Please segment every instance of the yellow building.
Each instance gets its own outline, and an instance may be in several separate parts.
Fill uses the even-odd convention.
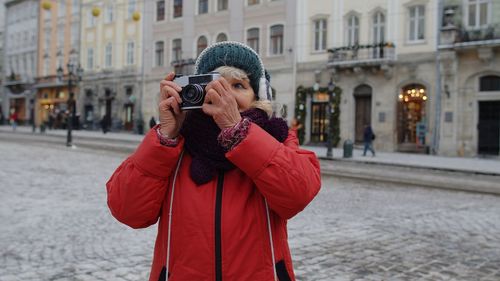
[[[85,127],[90,128],[100,127],[100,120],[107,120],[105,125],[114,130],[137,130],[137,120],[141,120],[140,106],[142,83],[142,60],[141,56],[142,50],[142,10],[144,1],[130,0],[106,1],[84,0],[81,7],[82,22],[81,29],[80,61],[85,72],[80,89],[79,108],[82,113],[82,120]]]
[[[79,89],[73,84],[70,90],[68,83],[68,67],[71,63],[76,71],[78,64],[80,33],[80,2],[77,0],[45,0],[40,2],[39,8],[38,33],[38,47],[36,88],[35,121],[37,126],[44,122],[49,123],[49,125],[58,128],[64,127],[65,119],[67,111],[67,103],[70,92],[73,92],[77,98]],[[57,74],[58,69],[62,69],[63,73],[62,79],[58,79]]]

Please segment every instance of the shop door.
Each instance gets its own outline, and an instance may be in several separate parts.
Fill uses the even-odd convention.
[[[363,141],[364,126],[367,124],[371,124],[371,96],[356,96],[355,99],[355,108],[356,106],[355,115],[355,141],[358,143],[362,143]]]
[[[327,129],[328,123],[327,116],[328,102],[316,102],[318,103],[313,102],[312,105],[311,131],[311,142],[316,143],[327,142]]]
[[[500,101],[487,101],[485,102],[479,102],[479,113],[478,136],[478,154],[487,155],[499,155],[500,139]]]

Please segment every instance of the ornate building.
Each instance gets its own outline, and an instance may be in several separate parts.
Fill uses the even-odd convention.
[[[83,126],[87,128],[98,128],[102,124],[114,130],[131,130],[138,131],[142,130],[143,122],[140,103],[142,99],[142,62],[143,6],[145,2],[155,2],[151,1],[128,0],[108,1],[82,0],[82,9],[80,57],[84,72],[79,101],[79,109],[82,113]]]

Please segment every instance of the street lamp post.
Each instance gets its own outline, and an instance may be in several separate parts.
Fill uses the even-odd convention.
[[[76,118],[76,102],[74,94],[72,90],[74,84],[77,84],[82,78],[83,70],[80,65],[76,66],[71,60],[67,65],[68,75],[67,73],[68,92],[69,92],[67,104],[68,113],[67,124],[67,139],[66,144],[68,147],[72,147],[72,131],[73,123]],[[57,70],[57,74],[59,81],[63,82],[64,71],[61,65]]]
[[[333,102],[335,97],[335,85],[331,79],[328,85],[328,89],[329,105],[327,114],[328,116],[328,126],[327,147],[327,152],[326,157],[329,158],[333,158],[332,148],[333,144],[333,129],[332,114],[334,110]]]

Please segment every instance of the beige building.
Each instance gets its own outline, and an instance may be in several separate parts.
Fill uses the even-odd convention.
[[[330,82],[343,91],[338,101],[340,112],[339,128],[341,142],[348,139],[362,144],[364,126],[370,123],[377,136],[376,149],[387,151],[427,151],[431,142],[435,119],[436,66],[435,68],[437,31],[436,24],[437,1],[422,0],[412,1],[381,0],[367,1],[336,1],[315,1],[315,5],[311,5],[310,1],[302,1],[299,10],[299,42],[308,42],[301,51],[298,58],[298,77],[297,84],[311,89],[303,100],[306,110],[303,118],[305,127],[305,142],[320,143],[326,141],[328,130],[327,110],[329,111],[327,93],[323,93],[312,86],[326,87]]]
[[[105,120],[105,126],[118,130],[141,130],[136,126],[143,123],[140,104],[142,92],[142,41],[143,19],[149,17],[142,12],[145,1],[135,0],[102,1],[90,0],[83,0],[82,4],[81,39],[81,63],[85,71],[84,77],[82,82],[79,102],[84,126],[88,128],[98,128],[101,120]]]
[[[146,81],[143,108],[145,118],[157,117],[157,107],[159,92],[159,83],[169,71],[185,74],[192,74],[195,58],[207,45],[220,41],[230,40],[246,43],[257,51],[262,57],[264,63],[271,76],[271,83],[274,89],[276,99],[285,109],[280,113],[285,117],[292,117],[294,102],[294,82],[289,80],[292,76],[295,39],[295,27],[296,1],[274,0],[245,0],[239,1],[215,0],[184,1],[180,0],[169,0],[165,1],[146,1],[145,14],[150,15],[144,19],[147,27],[144,34],[145,50],[144,56]]]
[[[61,0],[59,1],[41,1],[38,10],[38,41],[37,74],[36,83],[34,87],[36,90],[35,113],[35,122],[38,127],[42,123],[48,123],[53,128],[63,128],[66,122],[67,104],[70,92],[75,94],[77,100],[79,96],[79,91],[76,82],[72,84],[70,89],[68,82],[68,65],[72,65],[75,69],[71,70],[76,74],[78,67],[80,51],[80,2],[73,0]],[[60,80],[57,75],[58,70],[64,74]]]

